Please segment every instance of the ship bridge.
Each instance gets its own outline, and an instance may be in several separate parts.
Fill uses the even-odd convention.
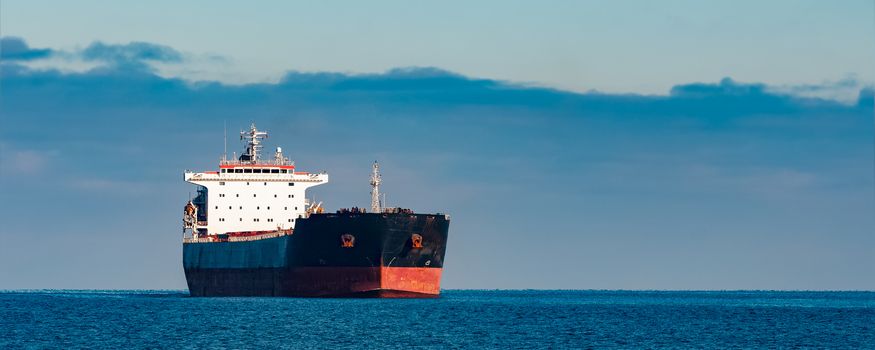
[[[317,207],[306,199],[306,190],[311,187],[323,184],[328,182],[328,174],[324,172],[314,173],[296,171],[295,164],[284,155],[281,148],[277,147],[272,159],[262,159],[262,140],[268,137],[268,132],[258,130],[253,123],[249,130],[240,132],[240,139],[246,143],[243,154],[230,160],[224,154],[217,171],[192,172],[187,170],[184,174],[184,180],[199,186],[198,197],[189,202],[187,207],[184,228],[190,229],[193,235],[212,235],[239,232],[277,231],[293,229],[297,220],[305,217]],[[189,212],[189,205],[194,212]]]

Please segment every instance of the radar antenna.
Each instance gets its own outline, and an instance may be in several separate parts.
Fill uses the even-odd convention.
[[[380,198],[379,187],[381,183],[381,177],[379,173],[379,164],[375,161],[372,168],[372,173],[371,177],[370,182],[372,188],[371,195],[371,211],[374,213],[381,213],[380,202]]]

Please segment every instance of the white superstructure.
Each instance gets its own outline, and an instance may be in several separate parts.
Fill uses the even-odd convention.
[[[211,235],[236,232],[270,231],[292,229],[297,219],[303,218],[315,210],[322,210],[318,206],[308,202],[305,196],[307,188],[328,182],[328,176],[325,172],[319,173],[296,172],[294,163],[284,156],[279,147],[271,160],[260,160],[262,146],[261,139],[266,138],[268,133],[258,130],[253,123],[249,131],[241,131],[241,140],[246,140],[246,150],[237,160],[222,159],[218,171],[193,172],[185,171],[184,176],[185,181],[201,186],[198,197],[192,202],[198,207],[195,212],[198,219],[195,227],[190,227],[193,233],[200,235],[207,234]]]

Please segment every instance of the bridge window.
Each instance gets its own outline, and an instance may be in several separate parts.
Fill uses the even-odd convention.
[[[286,169],[281,169],[280,172],[284,174],[288,172],[287,171]]]
[[[253,173],[262,173],[262,169],[253,169]]]
[[[252,173],[253,171],[253,169],[244,169],[244,171],[242,172],[247,173]]]
[[[234,173],[243,173],[243,169],[234,169]]]
[[[279,173],[279,169],[271,169],[271,173],[275,173],[273,174]]]

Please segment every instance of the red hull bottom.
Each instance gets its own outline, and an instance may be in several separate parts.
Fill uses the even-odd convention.
[[[278,296],[301,297],[350,297],[373,298],[433,298],[439,295],[442,268],[398,267],[302,267],[283,269],[189,269],[185,271],[191,296]]]

